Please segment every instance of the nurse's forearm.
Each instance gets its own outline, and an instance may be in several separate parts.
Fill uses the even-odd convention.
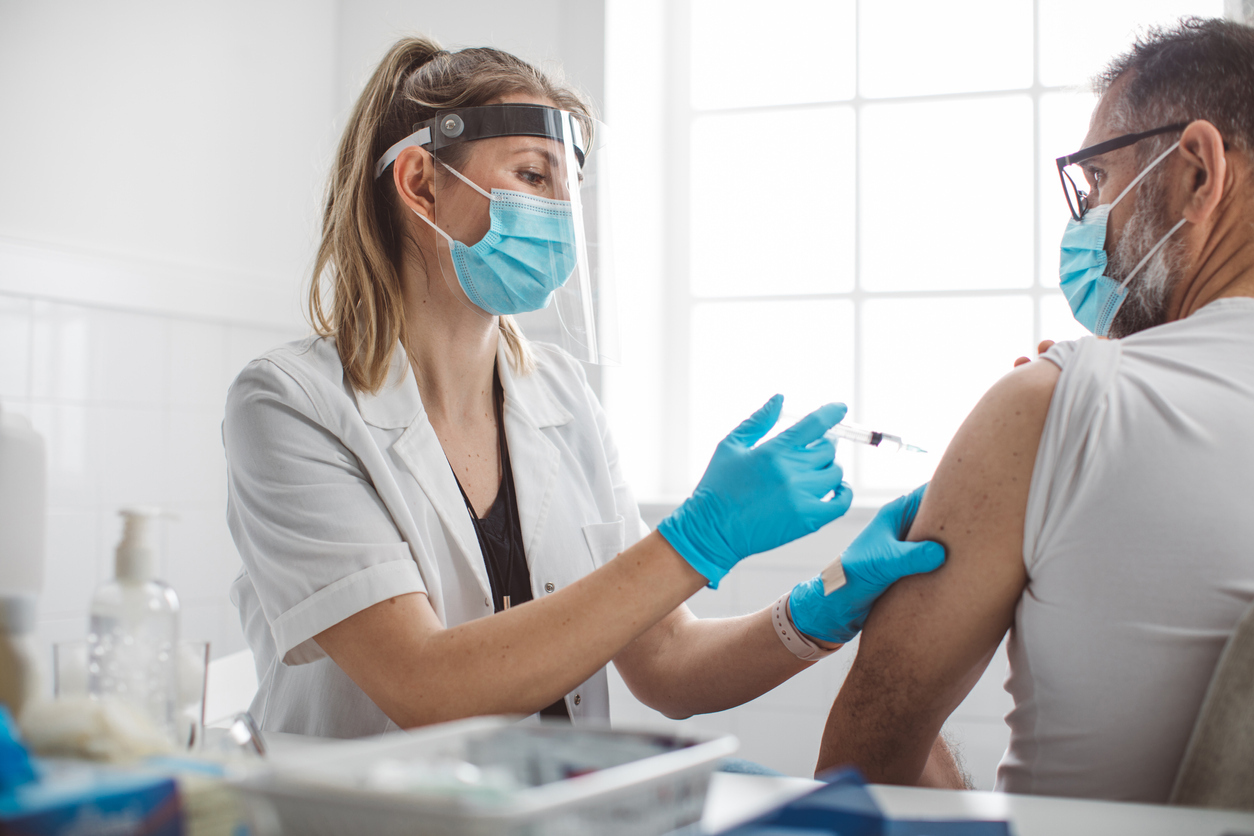
[[[755,699],[813,664],[800,659],[783,646],[771,623],[772,608],[739,617],[720,619],[698,619],[685,608],[636,642],[614,661],[634,694],[645,703],[674,719],[724,710]]]
[[[369,607],[315,637],[320,646],[396,724],[411,727],[484,714],[533,713],[563,697],[703,586],[705,582],[655,531],[602,567],[562,590],[497,614],[443,629],[423,594],[407,595]]]

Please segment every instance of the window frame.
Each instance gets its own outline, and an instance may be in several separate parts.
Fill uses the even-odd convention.
[[[1054,162],[1043,158],[1042,103],[1050,95],[1074,93],[1072,85],[1043,85],[1041,77],[1042,0],[1032,0],[1032,85],[998,90],[876,97],[862,95],[861,35],[854,38],[854,98],[790,104],[698,109],[692,103],[692,0],[664,2],[666,84],[662,109],[666,124],[661,134],[670,190],[665,208],[666,230],[662,251],[667,266],[661,289],[664,363],[660,369],[661,402],[667,405],[660,445],[657,489],[645,492],[650,498],[686,496],[694,481],[689,471],[692,434],[690,395],[693,377],[691,344],[693,319],[698,306],[716,303],[750,304],[769,301],[849,300],[853,307],[853,391],[846,395],[851,406],[849,421],[859,422],[866,384],[864,309],[872,300],[1009,297],[1032,300],[1032,347],[1042,340],[1044,301],[1062,296],[1054,275],[1043,275],[1042,260],[1046,248],[1057,244],[1042,238],[1044,175],[1049,174],[1051,191]],[[864,287],[861,219],[863,202],[863,120],[866,107],[884,104],[955,101],[1028,96],[1032,111],[1032,282],[1019,288],[872,291]],[[701,117],[725,114],[762,113],[834,106],[852,108],[854,124],[853,192],[848,198],[854,202],[853,285],[849,291],[822,293],[696,296],[691,287],[691,136],[694,123]],[[858,505],[875,505],[895,494],[891,490],[869,490],[862,485],[861,451],[857,451],[850,469]],[[875,0],[854,0],[854,27],[860,26],[864,4]],[[1014,358],[1005,358],[1008,371]]]

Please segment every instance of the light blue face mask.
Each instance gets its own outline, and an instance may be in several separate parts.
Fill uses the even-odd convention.
[[[418,215],[448,241],[458,282],[472,303],[491,315],[509,315],[539,310],[548,306],[555,291],[566,283],[578,264],[575,223],[571,201],[553,200],[510,190],[494,189],[489,193],[446,164],[440,164],[490,201],[490,229],[479,242],[471,246],[455,240],[424,215]]]
[[[1154,245],[1120,283],[1104,275],[1107,265],[1105,246],[1106,231],[1110,211],[1157,165],[1178,147],[1174,145],[1150,163],[1111,203],[1093,207],[1086,212],[1080,221],[1070,219],[1061,241],[1060,285],[1077,321],[1097,336],[1107,336],[1113,319],[1127,296],[1127,286],[1152,257],[1186,221],[1182,218]]]

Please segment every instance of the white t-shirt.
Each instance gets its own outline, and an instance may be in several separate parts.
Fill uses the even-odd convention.
[[[263,729],[331,737],[359,737],[397,728],[320,648],[312,637],[357,612],[393,596],[424,591],[443,625],[452,626],[492,614],[491,591],[474,527],[440,442],[425,414],[415,379],[398,346],[387,383],[375,394],[356,391],[346,382],[333,340],[310,338],[276,348],[247,366],[230,389],[223,429],[228,467],[228,523],[245,568],[230,590],[258,667],[259,691],[250,710]],[[515,376],[502,350],[497,364],[504,392],[504,415],[525,552],[537,601],[588,574],[644,535],[638,508],[623,478],[604,414],[578,363],[552,346],[534,345],[538,368],[526,376]],[[565,697],[573,721],[608,720],[608,683],[603,669]]]
[[[1254,597],[1254,298],[1234,298],[1215,301],[1191,316],[1120,340],[1085,339],[1057,345],[1044,356],[1062,369],[1044,427],[1028,499],[1023,552],[1029,582],[1019,601],[1009,643],[1010,673],[1005,686],[1016,702],[1007,717],[1012,739],[998,771],[998,788],[1004,791],[1162,803],[1167,800],[1206,689],[1226,639]]]

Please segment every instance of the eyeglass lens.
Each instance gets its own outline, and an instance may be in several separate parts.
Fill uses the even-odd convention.
[[[1082,169],[1077,165],[1070,165],[1061,170],[1061,177],[1063,189],[1073,218],[1080,220],[1088,209],[1088,185]]]

